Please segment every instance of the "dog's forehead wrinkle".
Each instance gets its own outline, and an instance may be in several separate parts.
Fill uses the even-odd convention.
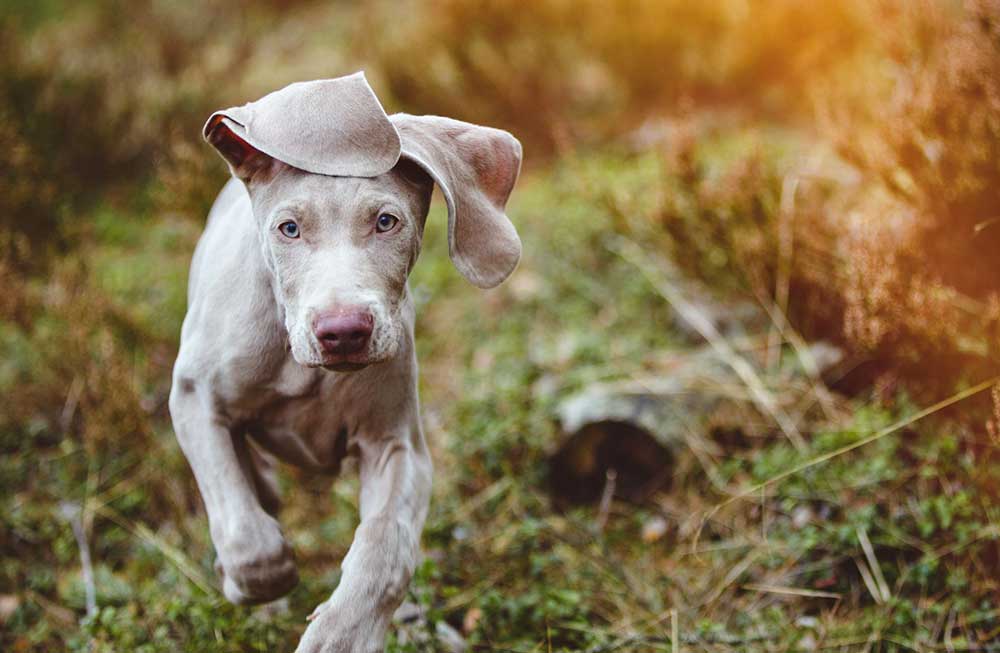
[[[276,206],[275,210],[287,207],[294,210],[315,212],[325,216],[346,217],[351,214],[372,212],[380,210],[407,212],[417,209],[418,191],[403,182],[398,174],[387,173],[376,177],[342,177],[311,174],[303,174],[279,191],[282,197]]]
[[[294,197],[290,198],[284,198],[280,199],[273,209],[273,214],[291,214],[295,216],[308,213],[312,210],[311,202],[307,199],[303,197]]]

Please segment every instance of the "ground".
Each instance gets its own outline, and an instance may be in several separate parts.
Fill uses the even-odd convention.
[[[525,175],[509,211],[525,242],[525,259],[510,283],[485,293],[466,285],[447,260],[441,207],[435,207],[412,287],[419,306],[418,334],[424,419],[437,468],[432,506],[424,537],[426,557],[411,588],[411,599],[465,633],[476,650],[677,650],[778,650],[816,649],[933,650],[938,644],[960,649],[996,638],[1000,624],[995,581],[1000,515],[976,490],[998,471],[980,464],[970,432],[944,421],[911,424],[733,500],[734,493],[788,473],[805,461],[876,434],[919,410],[904,397],[839,399],[836,415],[805,421],[807,449],[798,452],[767,419],[744,432],[699,431],[678,451],[668,485],[638,504],[614,501],[603,516],[599,505],[565,506],[550,492],[548,455],[559,440],[555,402],[589,383],[657,371],[664,356],[681,354],[702,344],[676,325],[670,306],[633,264],[613,252],[614,216],[594,202],[606,190],[627,194],[646,185],[654,160],[609,154],[595,159],[571,159]],[[155,369],[141,407],[149,432],[111,431],[83,441],[61,439],[44,429],[6,442],[2,466],[5,603],[3,640],[6,650],[189,651],[291,650],[310,610],[332,589],[357,520],[356,477],[350,468],[335,482],[283,469],[287,506],[283,519],[299,560],[302,581],[278,615],[228,605],[219,593],[203,509],[163,408],[171,361],[166,357],[132,363]],[[89,272],[127,322],[172,339],[182,317],[184,269],[199,230],[165,220],[108,214],[96,220],[101,236]],[[87,618],[79,547],[65,506],[83,507],[99,610]],[[38,324],[32,342],[45,342],[53,325]],[[751,335],[738,346],[750,353],[763,341]],[[768,383],[780,384],[781,369],[768,373]],[[780,365],[797,364],[787,350]],[[72,420],[72,389],[64,409]]]
[[[442,650],[434,625],[446,621],[477,651],[1000,651],[1000,391],[996,383],[1000,305],[995,254],[1000,107],[993,85],[1000,6],[986,0],[963,3],[769,0],[749,11],[743,0],[642,2],[612,16],[604,2],[409,2],[406,22],[397,3],[234,2],[182,3],[12,3],[0,13],[0,146],[13,162],[0,172],[0,507],[0,649],[7,651],[292,651],[312,609],[332,591],[358,519],[356,471],[349,464],[335,481],[282,467],[283,524],[299,562],[301,583],[278,609],[229,606],[219,590],[203,506],[166,414],[171,370],[185,309],[187,268],[210,202],[227,177],[224,164],[198,136],[206,115],[287,83],[365,69],[390,110],[447,114],[509,129],[525,142],[525,167],[508,209],[524,243],[524,260],[503,287],[483,292],[466,283],[447,259],[444,206],[436,199],[413,277],[423,419],[436,469],[421,563],[408,596],[426,614],[420,644],[392,634],[389,652]],[[551,456],[565,440],[558,419],[563,400],[597,384],[662,381],[708,348],[721,356],[727,374],[669,402],[672,443],[657,483],[616,495],[606,481],[571,502]],[[842,363],[819,375],[804,352],[821,339],[843,354]],[[713,310],[717,332],[689,319],[692,310]],[[929,223],[910,241],[890,227]]]

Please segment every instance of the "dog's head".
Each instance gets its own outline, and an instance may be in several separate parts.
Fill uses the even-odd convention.
[[[400,312],[406,290],[406,280],[417,258],[434,183],[438,185],[447,203],[449,251],[456,268],[472,283],[483,288],[495,287],[510,275],[520,258],[520,240],[503,210],[519,173],[522,147],[508,132],[439,117],[385,114],[361,73],[349,77],[294,84],[248,105],[218,112],[205,124],[204,135],[248,188],[265,261],[270,269],[295,360],[301,364],[350,371],[392,358],[405,334]]]

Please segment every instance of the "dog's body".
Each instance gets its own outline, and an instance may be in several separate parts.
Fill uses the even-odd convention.
[[[405,281],[416,260],[434,181],[442,188],[449,205],[451,254],[460,270],[478,286],[496,285],[514,269],[521,247],[502,210],[520,166],[520,146],[507,133],[440,118],[384,115],[362,77],[354,76],[290,87],[275,94],[283,111],[305,104],[316,111],[316,99],[345,104],[348,114],[317,117],[357,122],[345,145],[310,150],[314,142],[284,148],[281,129],[265,123],[272,99],[212,116],[205,137],[223,154],[235,176],[218,196],[191,265],[189,300],[169,404],[179,442],[190,463],[205,502],[225,595],[236,603],[266,602],[285,594],[298,582],[294,559],[277,522],[278,495],[269,465],[250,442],[287,463],[323,472],[336,472],[345,454],[359,457],[361,518],[336,591],[318,609],[299,646],[299,652],[381,652],[389,620],[402,599],[415,566],[431,488],[431,464],[420,424],[413,334],[414,310]],[[365,138],[379,142],[371,154],[365,151]],[[360,119],[357,113],[369,115],[374,127]],[[379,130],[369,137],[357,130]],[[252,131],[250,124],[273,128]]]
[[[197,385],[199,381],[212,390],[206,400],[225,414],[237,430],[286,463],[319,472],[336,473],[348,448],[345,434],[356,434],[363,424],[371,422],[370,411],[391,409],[419,432],[415,398],[416,366],[412,350],[413,308],[407,292],[398,308],[404,334],[400,352],[384,363],[346,374],[297,363],[287,347],[288,335],[270,284],[268,271],[262,260],[249,197],[240,180],[228,181],[210,213],[206,229],[193,257],[189,286],[189,309],[182,334],[182,354],[178,366],[179,394],[183,394],[184,381]],[[386,397],[412,398],[396,408]]]

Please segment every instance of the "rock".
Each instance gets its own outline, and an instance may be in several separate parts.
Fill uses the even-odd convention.
[[[644,542],[649,543],[659,540],[667,533],[668,527],[667,521],[663,517],[655,516],[648,520],[643,524],[641,536]]]
[[[466,612],[463,621],[463,631],[466,635],[470,635],[476,628],[480,619],[482,618],[482,610],[477,607],[473,607]]]
[[[0,595],[0,623],[6,623],[14,614],[20,606],[20,600],[16,595],[8,594]]]
[[[815,520],[815,516],[814,511],[807,505],[801,505],[796,507],[792,514],[792,525],[796,530],[800,530]]]
[[[422,608],[416,604],[409,602],[404,602],[397,610],[393,618],[396,628],[397,642],[402,645],[414,644],[417,650],[439,650],[448,653],[465,653],[467,645],[463,637],[450,625],[444,621],[436,623],[432,634],[425,614]]]

